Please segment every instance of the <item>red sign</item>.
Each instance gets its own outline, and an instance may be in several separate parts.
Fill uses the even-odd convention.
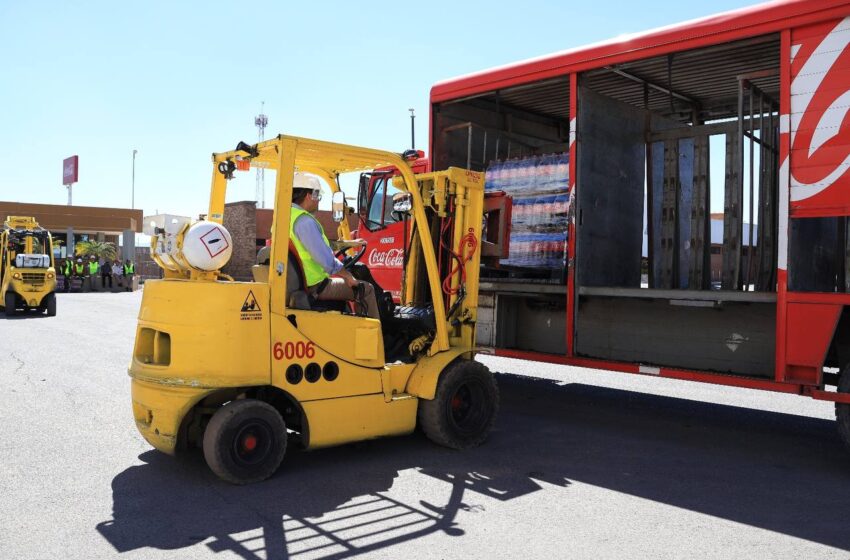
[[[75,155],[63,160],[63,185],[69,185],[78,182],[78,168],[79,156]]]

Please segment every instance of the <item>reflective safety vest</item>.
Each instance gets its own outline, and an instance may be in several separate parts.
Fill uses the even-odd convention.
[[[78,275],[82,275],[84,271],[84,266],[82,263],[78,263],[74,265],[74,267],[75,273]]]
[[[72,271],[72,266],[71,262],[67,261],[65,261],[62,266],[62,272],[64,276],[70,276]]]
[[[316,222],[322,235],[324,241],[330,249],[330,244],[321,225],[315,217],[307,211],[293,206],[291,209],[289,234],[290,232],[290,239],[295,247],[302,262],[306,282],[308,286],[314,286],[330,275],[313,259],[311,255],[294,233],[294,225],[296,221],[300,216],[305,215]]]
[[[98,271],[98,263],[96,262],[90,262],[88,265],[88,270],[90,275],[96,275]]]
[[[124,264],[123,267],[123,271],[124,275],[129,275],[134,274],[134,265],[135,264],[132,263],[128,264]]]

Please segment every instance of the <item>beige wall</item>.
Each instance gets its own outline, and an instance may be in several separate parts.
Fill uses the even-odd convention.
[[[134,209],[109,208],[36,204],[0,201],[0,221],[11,215],[35,217],[41,227],[53,231],[66,231],[69,227],[74,229],[75,233],[91,233],[104,232],[117,234],[127,230],[132,230],[140,234],[142,230],[143,211]]]

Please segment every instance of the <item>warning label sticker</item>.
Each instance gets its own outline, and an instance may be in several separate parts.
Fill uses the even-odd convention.
[[[229,245],[224,235],[218,227],[212,227],[207,233],[200,237],[200,239],[209,254],[210,258],[212,258],[224,252],[229,246]]]
[[[260,306],[252,291],[249,292],[242,305],[240,313],[240,320],[262,320],[262,314]]]

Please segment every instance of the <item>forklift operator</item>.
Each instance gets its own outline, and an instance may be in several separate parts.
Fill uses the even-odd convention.
[[[336,258],[328,240],[321,225],[313,215],[318,209],[321,198],[321,185],[317,177],[297,172],[294,177],[291,214],[290,215],[290,237],[302,262],[308,293],[316,300],[357,301],[360,312],[372,318],[378,319],[379,315],[374,288],[370,283],[357,280]]]

